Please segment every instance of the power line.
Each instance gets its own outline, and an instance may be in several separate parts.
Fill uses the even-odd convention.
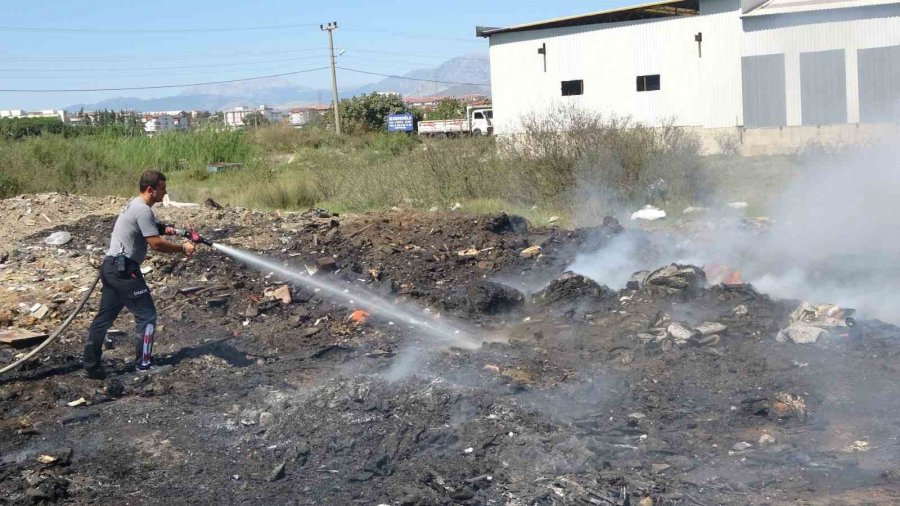
[[[28,27],[0,26],[0,31],[25,32],[55,32],[79,34],[115,34],[138,33],[182,33],[187,34],[205,32],[222,32],[255,31],[290,29],[304,27],[317,26],[313,23],[306,23],[302,24],[290,24],[259,26],[241,27],[189,28],[133,29],[125,29],[71,28],[45,27]]]
[[[414,81],[429,82],[442,84],[461,85],[486,86],[490,86],[489,83],[454,82],[429,79],[413,78],[404,76],[384,74],[338,66],[339,69],[351,72],[378,76],[392,78]]]
[[[355,31],[364,32],[374,32],[383,33],[399,37],[412,38],[429,39],[483,44],[483,41],[472,38],[446,37],[442,36],[437,36],[430,34],[415,33],[409,32],[404,32],[381,28],[372,28],[353,25],[348,26]]]
[[[109,55],[73,56],[57,55],[53,56],[25,55],[0,56],[0,60],[29,60],[62,61],[117,60],[132,60],[137,59],[144,60],[148,58],[164,58],[170,60],[186,60],[203,59],[232,58],[236,56],[286,54],[313,51],[321,51],[328,50],[328,47],[312,47],[292,50],[287,50],[256,52],[242,52],[184,55],[159,54],[141,55]]]
[[[273,78],[312,72],[326,69],[330,67],[319,67],[315,68],[263,76],[217,81],[213,81],[194,83],[128,87],[99,88],[83,89],[0,89],[0,92],[31,93],[70,92],[83,92],[116,91],[149,90],[154,89],[176,88],[220,84],[224,84]]]
[[[175,70],[205,68],[230,67],[234,66],[251,65],[275,63],[285,63],[311,59],[324,58],[325,55],[312,56],[284,59],[253,61],[202,65],[168,66],[170,67],[128,67],[106,68],[70,69],[39,69],[17,68],[0,68],[0,72],[51,72],[55,73],[86,72],[124,71],[137,70]]]
[[[422,54],[416,54],[403,52],[366,49],[347,47],[347,51],[378,54],[395,55],[407,57],[441,59],[448,60],[453,59],[475,61],[483,61],[488,58],[478,58],[463,56],[428,55]]]

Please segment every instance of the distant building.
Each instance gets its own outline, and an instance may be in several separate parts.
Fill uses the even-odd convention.
[[[316,118],[323,116],[332,108],[327,105],[314,105],[306,107],[296,108],[290,110],[290,125],[294,127],[301,127],[311,122]]]
[[[432,108],[436,106],[440,101],[447,97],[439,96],[434,96],[412,97],[404,97],[403,100],[405,104],[411,107],[426,108]]]
[[[166,113],[149,113],[144,116],[144,129],[146,133],[151,134],[167,131],[180,130],[187,130],[190,126],[189,116],[185,113],[179,111],[174,114]]]
[[[31,111],[27,111],[19,109],[13,110],[0,110],[0,118],[57,118],[64,123],[69,123],[69,118],[68,113],[64,110],[57,110],[53,109],[49,110]]]
[[[266,106],[262,105],[257,108],[253,108],[244,106],[238,106],[231,110],[224,112],[224,122],[227,127],[238,128],[244,126],[244,117],[249,114],[256,112],[260,112],[269,123],[280,123],[284,120],[285,116],[282,112]]]

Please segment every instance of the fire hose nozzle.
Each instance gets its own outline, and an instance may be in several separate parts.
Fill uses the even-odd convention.
[[[201,243],[209,246],[213,246],[213,243],[200,235],[197,231],[192,228],[187,229],[176,229],[176,235],[182,236],[195,243]]]

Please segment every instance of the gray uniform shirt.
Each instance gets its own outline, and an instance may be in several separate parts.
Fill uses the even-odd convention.
[[[110,246],[106,256],[115,256],[122,253],[140,265],[146,256],[148,247],[146,237],[160,235],[155,217],[150,207],[146,203],[142,197],[135,197],[124,209],[117,219],[111,237]]]

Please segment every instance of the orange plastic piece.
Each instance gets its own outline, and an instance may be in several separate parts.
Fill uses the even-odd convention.
[[[357,310],[350,314],[349,321],[362,324],[367,322],[369,318],[369,313],[363,310]]]

